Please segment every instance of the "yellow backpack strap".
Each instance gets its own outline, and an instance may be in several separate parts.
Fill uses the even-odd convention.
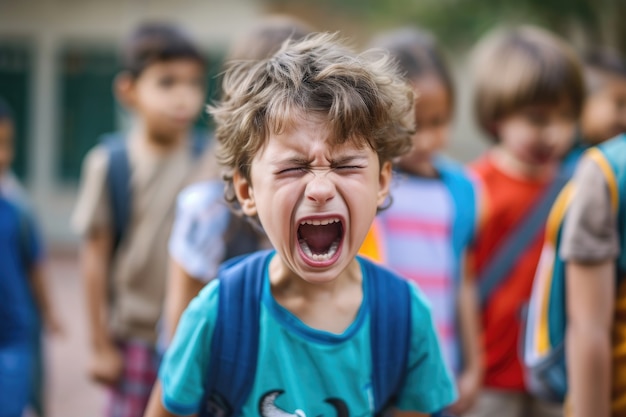
[[[539,306],[538,323],[534,326],[537,330],[534,349],[536,353],[542,356],[546,354],[550,349],[548,313],[550,296],[553,274],[553,263],[556,256],[558,234],[564,220],[567,209],[570,204],[574,194],[574,184],[571,180],[563,189],[557,198],[549,215],[546,226],[544,244],[540,261],[535,275],[536,285],[541,286],[541,290],[544,296],[540,298],[541,302]]]

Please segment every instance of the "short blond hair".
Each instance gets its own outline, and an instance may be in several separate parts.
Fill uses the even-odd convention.
[[[474,90],[474,100],[477,122],[482,129],[497,140],[496,123],[504,117],[528,105],[557,103],[568,98],[577,117],[580,113],[585,93],[582,66],[574,50],[562,40],[548,31],[532,26],[522,26],[514,28],[494,30],[485,36],[476,47],[473,56]]]
[[[219,143],[218,156],[227,169],[226,180],[232,186],[232,174],[237,171],[250,180],[250,166],[253,158],[263,147],[271,133],[281,133],[306,115],[321,116],[327,123],[333,141],[338,144],[350,141],[360,146],[369,146],[377,153],[381,164],[408,151],[411,146],[411,136],[414,130],[413,91],[397,72],[388,55],[366,53],[356,54],[339,43],[335,34],[322,33],[309,36],[298,42],[289,41],[271,58],[256,62],[239,62],[229,68],[224,76],[222,101],[209,109],[216,122],[216,137]],[[227,185],[226,198],[232,202],[234,198]]]

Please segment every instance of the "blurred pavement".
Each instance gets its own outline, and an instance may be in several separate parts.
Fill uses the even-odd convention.
[[[48,417],[100,417],[103,413],[104,391],[88,380],[85,373],[87,356],[87,342],[85,307],[82,286],[78,273],[77,259],[75,252],[71,255],[53,255],[49,263],[48,270],[52,300],[64,326],[64,336],[48,336],[46,340],[48,366],[47,370],[48,402]]]

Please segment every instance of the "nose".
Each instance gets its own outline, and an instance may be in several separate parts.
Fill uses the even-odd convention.
[[[307,184],[305,193],[308,200],[318,205],[322,205],[333,199],[336,193],[336,188],[333,182],[325,174],[327,173],[314,173],[313,177]]]

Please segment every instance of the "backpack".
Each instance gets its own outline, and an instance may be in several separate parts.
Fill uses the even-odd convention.
[[[106,175],[106,182],[110,203],[113,226],[113,236],[114,240],[113,253],[116,251],[123,239],[130,220],[132,203],[131,170],[126,139],[124,134],[120,132],[116,132],[103,135],[100,141],[107,152],[108,156],[108,163]],[[190,152],[194,159],[198,159],[204,150],[206,142],[204,133],[199,131],[194,131],[190,144]]]
[[[559,257],[559,247],[564,219],[575,192],[575,182],[570,182],[565,187],[554,204],[547,223],[544,245],[534,280],[530,301],[528,315],[523,337],[523,354],[527,387],[530,393],[542,399],[553,402],[564,402],[567,392],[567,377],[565,347],[565,340],[567,323],[566,300],[566,277],[565,273],[566,263]],[[619,152],[611,152],[619,142],[612,141],[603,146],[587,151],[586,156],[596,161],[609,181],[616,184],[620,177],[619,172],[615,170],[616,165],[611,163],[612,155],[626,155],[623,151]],[[617,186],[609,188],[616,215],[624,209],[621,203]],[[622,147],[625,143],[626,136],[622,136]],[[617,282],[624,274],[618,273]],[[624,271],[623,265],[617,269]],[[624,224],[622,219],[617,224]],[[624,232],[620,229],[620,235]]]
[[[241,409],[251,392],[256,372],[260,329],[259,325],[264,273],[274,251],[261,251],[253,254],[232,259],[222,266],[218,275],[220,281],[217,320],[213,331],[210,360],[207,371],[207,379],[198,417],[234,417],[240,415]],[[372,359],[373,363],[372,385],[376,415],[384,415],[385,411],[392,403],[402,387],[407,367],[411,332],[411,295],[408,283],[391,272],[364,259],[360,259],[366,278],[367,292],[377,296],[369,297]]]

